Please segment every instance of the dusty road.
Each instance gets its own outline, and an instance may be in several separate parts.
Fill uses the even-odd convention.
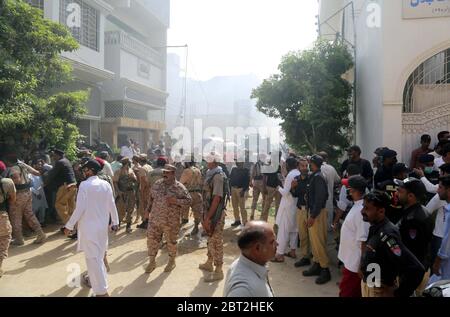
[[[157,269],[150,275],[144,274],[144,269],[147,259],[145,231],[137,229],[127,236],[122,228],[116,235],[111,235],[108,256],[111,269],[109,276],[109,291],[112,296],[144,297],[161,296],[197,297],[222,296],[224,281],[206,284],[203,280],[204,274],[197,266],[206,259],[206,240],[196,239],[182,235],[189,233],[192,226],[192,222],[182,229],[178,248],[177,267],[170,273],[163,272],[168,256],[165,248],[160,251],[157,260]],[[28,238],[24,247],[10,247],[10,257],[4,261],[5,274],[0,280],[0,296],[50,296],[55,297],[90,296],[90,290],[81,283],[81,287],[69,287],[66,282],[86,271],[83,253],[76,253],[76,242],[66,238],[60,233],[57,225],[46,228],[49,239],[45,244],[38,246],[32,244],[33,238]],[[286,258],[286,262],[281,264],[270,263],[270,282],[277,296],[300,297],[320,297],[337,296],[338,290],[336,283],[340,277],[336,264],[334,246],[330,243],[329,248],[332,260],[332,281],[322,286],[315,285],[314,278],[303,278],[301,269],[294,268],[294,259]],[[239,254],[236,242],[240,230],[229,227],[232,221],[228,216],[224,231],[225,261],[224,268],[225,272]],[[80,271],[72,271],[79,265]]]

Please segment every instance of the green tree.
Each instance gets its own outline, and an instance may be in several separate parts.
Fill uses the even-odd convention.
[[[58,146],[67,152],[69,157],[73,157],[76,152],[76,143],[80,135],[75,123],[81,114],[85,113],[84,105],[88,97],[88,91],[83,91],[67,93],[62,92],[64,84],[72,80],[71,76],[72,70],[71,66],[60,58],[60,53],[64,51],[73,51],[78,48],[78,44],[67,28],[58,23],[43,18],[41,10],[32,7],[21,0],[0,0],[0,137],[0,152],[13,151],[26,158],[30,158],[31,154],[38,149],[39,145]]]
[[[257,107],[259,111],[273,118],[278,118],[282,120],[281,127],[286,137],[286,142],[293,148],[303,154],[314,153],[321,151],[327,151],[332,159],[336,159],[349,144],[349,133],[351,133],[351,124],[350,119],[352,88],[351,84],[341,77],[353,67],[353,60],[351,55],[343,44],[336,42],[317,41],[312,48],[304,51],[292,52],[283,57],[279,69],[279,74],[273,75],[252,92],[252,98],[257,98]]]

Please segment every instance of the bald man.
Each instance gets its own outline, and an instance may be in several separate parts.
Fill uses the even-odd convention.
[[[271,225],[263,221],[252,221],[247,223],[238,238],[238,245],[241,250],[241,255],[231,266],[228,272],[224,288],[224,297],[273,297],[274,295],[268,279],[268,271],[266,266],[267,262],[275,256],[277,244],[276,237]]]

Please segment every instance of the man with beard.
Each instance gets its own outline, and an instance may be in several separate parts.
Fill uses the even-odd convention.
[[[409,297],[420,284],[425,273],[425,269],[420,262],[402,242],[399,230],[385,216],[385,212],[390,203],[390,198],[386,193],[377,190],[365,195],[362,212],[363,220],[371,224],[367,240],[362,251],[361,263],[362,285],[362,297]]]
[[[403,206],[402,216],[398,224],[402,241],[405,245],[423,265],[426,271],[423,282],[417,290],[420,295],[427,283],[429,277],[428,270],[431,264],[429,262],[431,237],[433,224],[428,214],[421,205],[421,201],[425,198],[426,191],[425,187],[420,180],[413,178],[408,178],[399,182],[398,195],[399,204]]]
[[[156,257],[159,250],[163,235],[164,235],[167,242],[167,246],[169,255],[169,262],[163,271],[170,272],[176,267],[175,261],[177,250],[177,240],[180,228],[180,219],[182,211],[185,207],[190,205],[192,199],[186,187],[175,179],[175,175],[176,167],[171,165],[166,165],[163,171],[163,179],[158,180],[151,188],[150,197],[148,208],[149,216],[149,224],[147,234],[147,240],[149,259],[149,263],[144,271],[149,274],[156,268]]]
[[[380,189],[381,191],[380,184],[388,180],[392,180],[393,178],[392,171],[393,167],[397,162],[397,153],[393,150],[389,149],[385,149],[381,151],[380,155],[382,159],[381,165],[382,166],[378,168],[376,173],[374,177],[374,181],[375,189]]]

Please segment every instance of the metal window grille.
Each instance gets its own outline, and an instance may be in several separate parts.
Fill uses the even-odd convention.
[[[60,0],[60,23],[65,25],[68,17],[71,12],[67,10],[68,4],[75,3],[79,5],[81,9],[81,27],[74,27],[70,28],[72,34],[77,41],[82,45],[97,51],[99,51],[99,11],[86,3],[85,1],[81,0]]]
[[[133,106],[128,104],[124,104],[119,102],[118,103],[112,102],[107,102],[105,105],[105,118],[128,118],[140,120],[148,120],[148,110],[144,107]]]
[[[435,55],[424,62],[415,69],[408,79],[404,90],[403,101],[404,106],[403,109],[404,113],[411,113],[415,112],[414,105],[414,89],[420,85],[427,85],[431,86],[431,89],[437,92],[446,91],[446,86],[450,85],[450,48]],[[450,102],[450,93],[442,94],[444,93],[436,93],[431,102],[435,107]]]

